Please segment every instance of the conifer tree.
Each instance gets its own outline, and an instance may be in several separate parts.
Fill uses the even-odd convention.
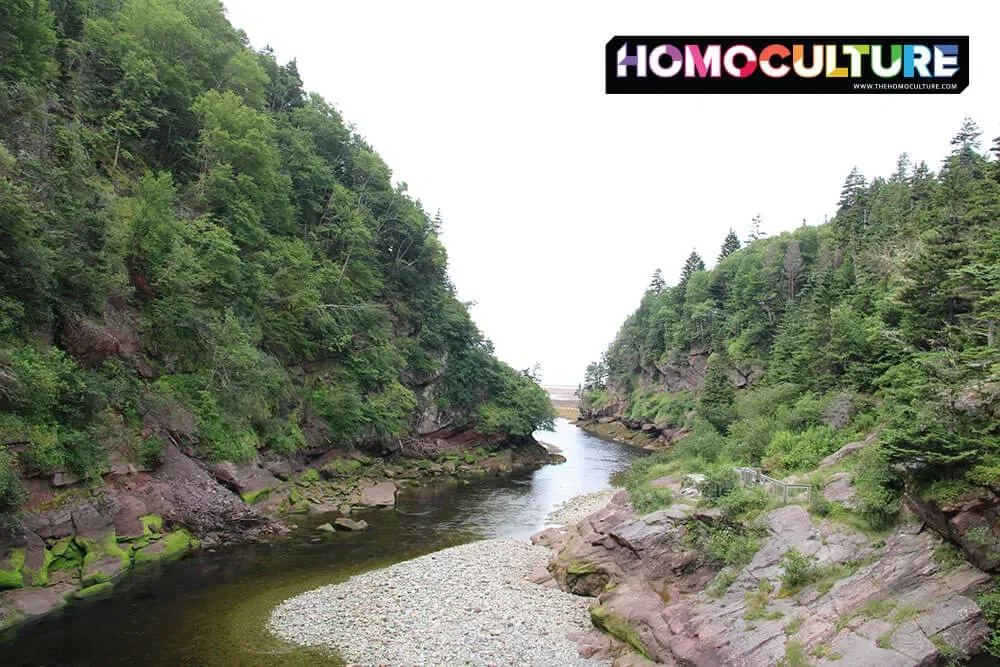
[[[665,282],[663,278],[661,269],[657,268],[654,273],[647,291],[658,294],[665,288]]]
[[[692,252],[686,260],[681,273],[679,282],[679,286],[686,286],[689,280],[694,273],[705,270],[705,263],[696,250],[692,250]]]
[[[732,368],[732,363],[724,347],[720,348],[710,356],[702,394],[699,400],[698,410],[700,415],[714,426],[721,433],[726,434],[730,425],[734,419],[735,389],[729,378],[729,374]]]
[[[741,244],[733,229],[731,227],[722,246],[718,259],[719,262],[738,250],[740,249]]]

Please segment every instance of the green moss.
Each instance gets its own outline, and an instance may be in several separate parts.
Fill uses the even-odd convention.
[[[52,559],[49,566],[49,571],[75,570],[79,571],[83,564],[86,553],[84,549],[79,545],[73,537],[67,537],[59,540],[53,544],[50,548]]]
[[[241,494],[243,501],[249,505],[252,505],[265,499],[269,496],[272,488],[263,488],[255,491],[251,491]]]
[[[110,594],[113,589],[113,584],[107,581],[88,586],[71,594],[76,599],[86,599]]]
[[[876,647],[884,649],[890,649],[892,648],[889,634],[879,636],[876,640]]]
[[[163,518],[154,514],[140,516],[139,518],[143,525],[144,529],[144,534],[148,537],[161,533],[163,529]]]
[[[122,570],[128,569],[131,565],[131,558],[129,552],[120,548],[113,532],[100,541],[78,537],[74,540],[85,552],[82,564],[82,582],[84,586],[88,586],[109,581],[109,575],[99,572],[88,574],[88,570],[91,566],[104,559],[110,557],[119,558]]]
[[[25,560],[25,550],[23,549],[14,549],[5,560],[0,561],[0,590],[21,588],[23,584],[22,568]]]
[[[600,570],[593,564],[579,561],[574,561],[567,569],[567,574],[574,575],[583,575],[596,573]]]
[[[604,605],[596,604],[590,607],[590,613],[593,624],[634,647],[639,652],[648,659],[649,654],[636,633],[626,621],[609,610]]]
[[[136,551],[134,555],[136,564],[158,561],[170,561],[179,559],[188,551],[198,545],[197,540],[193,540],[187,530],[180,528],[156,540],[151,541],[148,545]]]
[[[766,608],[770,600],[770,596],[773,591],[773,586],[768,578],[764,578],[759,581],[757,591],[748,591],[745,596],[746,611],[743,615],[744,620],[750,621],[757,620],[776,620],[783,617],[785,613],[778,611],[767,612]]]

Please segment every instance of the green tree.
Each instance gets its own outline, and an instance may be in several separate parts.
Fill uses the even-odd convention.
[[[740,249],[741,244],[733,229],[730,229],[722,245],[718,259],[718,263],[733,253]]]

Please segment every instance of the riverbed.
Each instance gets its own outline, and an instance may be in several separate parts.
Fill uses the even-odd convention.
[[[352,575],[478,539],[507,536],[524,540],[545,525],[546,516],[556,505],[575,496],[610,488],[612,477],[644,452],[589,435],[564,419],[558,419],[555,432],[537,433],[536,438],[559,447],[567,461],[503,477],[437,484],[400,493],[396,509],[358,513],[371,527],[360,533],[317,534],[312,528],[329,519],[320,515],[301,518],[299,529],[289,538],[273,542],[197,552],[180,562],[142,569],[120,582],[110,598],[71,604],[65,609],[0,637],[0,664],[49,666],[126,664],[161,665],[273,665],[338,664],[334,657],[319,651],[295,648],[274,639],[265,629],[270,611],[283,600],[308,590],[345,580]]]

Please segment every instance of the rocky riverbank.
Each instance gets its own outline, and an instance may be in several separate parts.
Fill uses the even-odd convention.
[[[344,517],[361,508],[394,506],[397,490],[452,477],[479,477],[565,460],[529,438],[509,444],[465,432],[453,432],[444,437],[403,444],[402,451],[376,457],[356,450],[331,450],[311,457],[306,454],[264,459],[241,464],[225,463],[210,465],[170,444],[160,464],[150,469],[124,457],[113,457],[105,476],[82,481],[66,473],[24,480],[29,496],[21,536],[0,543],[0,630],[63,607],[69,599],[106,595],[124,574],[151,561],[177,559],[193,548],[269,538],[287,532],[286,525],[297,522],[299,516],[310,513]]]
[[[382,569],[351,577],[347,581],[308,592],[282,603],[271,615],[268,628],[283,640],[306,646],[325,646],[336,650],[352,665],[600,665],[608,661],[582,659],[573,639],[592,627],[586,611],[593,600],[528,582],[526,578],[534,571],[544,573],[550,550],[503,537],[454,547]]]
[[[841,665],[900,666],[946,664],[978,653],[990,630],[974,596],[991,582],[989,576],[949,552],[948,545],[916,521],[906,521],[891,534],[872,537],[832,520],[811,516],[803,506],[789,505],[767,512],[753,528],[757,536],[743,541],[737,539],[744,527],[731,523],[719,509],[701,507],[693,495],[667,509],[639,516],[623,491],[605,508],[572,525],[548,529],[532,537],[532,542],[552,548],[548,570],[561,590],[598,598],[589,608],[593,623],[607,633],[587,632],[579,638],[582,654],[602,658],[617,656],[615,665],[648,659],[658,663],[693,665]],[[737,562],[736,566],[724,566],[726,558]]]

